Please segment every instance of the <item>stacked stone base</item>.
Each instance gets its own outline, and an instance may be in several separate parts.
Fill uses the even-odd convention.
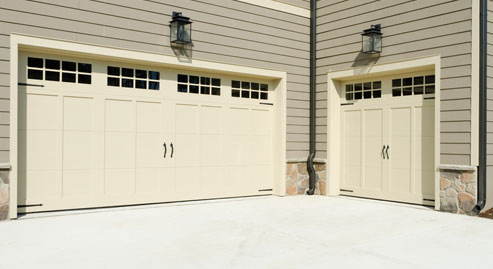
[[[0,168],[0,221],[9,219],[9,198],[10,200],[9,191],[9,171],[7,170],[1,170]]]
[[[287,170],[286,195],[292,196],[295,195],[304,195],[309,188],[309,178],[306,161],[304,162],[287,162]],[[326,164],[323,162],[316,162],[314,165],[316,178],[315,191],[316,195],[326,195]]]
[[[473,209],[477,201],[477,174],[474,168],[471,168],[467,170],[455,169],[445,167],[440,170],[440,211],[470,215],[475,215]]]

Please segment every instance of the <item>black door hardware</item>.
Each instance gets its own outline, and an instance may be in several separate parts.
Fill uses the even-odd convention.
[[[170,145],[171,149],[171,153],[170,157],[173,158],[174,149],[173,144],[172,142]]]
[[[385,145],[383,145],[381,152],[381,154],[384,160],[385,158]]]
[[[391,147],[387,145],[386,150],[387,159],[390,159],[388,151],[390,148]]]
[[[164,150],[164,157],[162,158],[166,158],[167,151],[167,147],[166,143],[163,144]]]

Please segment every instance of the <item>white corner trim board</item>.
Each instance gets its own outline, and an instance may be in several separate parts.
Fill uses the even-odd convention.
[[[53,53],[89,57],[96,59],[121,60],[132,63],[147,63],[171,69],[181,69],[199,71],[205,71],[228,75],[238,75],[244,77],[253,77],[273,81],[276,94],[275,125],[274,131],[278,142],[275,147],[274,182],[274,195],[285,195],[286,142],[286,108],[287,72],[235,65],[204,60],[193,60],[193,62],[180,62],[175,56],[109,47],[99,45],[18,34],[11,34],[10,39],[10,108],[10,158],[12,169],[10,175],[10,188],[11,192],[10,199],[10,218],[17,218],[17,192],[18,184],[17,180],[18,166],[18,116],[19,112],[18,99],[18,76],[19,52],[24,50],[45,53]]]
[[[471,44],[472,48],[471,69],[471,147],[470,158],[471,162],[470,165],[475,166],[479,166],[479,88],[479,84],[480,48],[480,7],[479,0],[472,0],[472,39]]]
[[[308,9],[303,8],[271,0],[236,0],[238,1],[247,3],[272,9],[287,13],[289,13],[300,16],[308,18],[310,18],[310,10]]]

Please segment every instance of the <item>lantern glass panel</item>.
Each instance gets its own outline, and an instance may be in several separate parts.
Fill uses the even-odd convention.
[[[191,41],[191,23],[180,21],[175,21],[171,23],[171,42],[176,43],[190,43]]]
[[[372,37],[371,35],[362,35],[362,51],[365,53],[371,52],[373,50],[373,46]]]
[[[373,51],[376,52],[380,53],[382,50],[382,36],[378,34],[374,34],[373,37]]]

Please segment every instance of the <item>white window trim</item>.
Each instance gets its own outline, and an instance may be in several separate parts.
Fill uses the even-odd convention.
[[[292,14],[308,18],[310,18],[310,10],[308,9],[303,8],[284,3],[279,2],[271,0],[236,0],[238,1],[247,3],[255,5],[272,9],[277,10],[283,12]]]
[[[286,168],[286,128],[287,76],[286,72],[227,64],[195,59],[191,62],[181,62],[174,56],[164,55],[132,50],[128,50],[70,41],[59,40],[13,33],[10,37],[10,160],[11,167],[10,176],[10,194],[9,219],[17,218],[17,202],[18,184],[17,180],[18,166],[18,58],[19,50],[39,51],[51,53],[64,53],[86,55],[96,58],[119,59],[131,62],[147,62],[166,67],[194,71],[212,71],[219,74],[236,75],[244,77],[253,77],[266,80],[275,80],[274,84],[276,100],[275,117],[275,127],[274,134],[277,142],[274,149],[275,161],[275,175],[273,181],[273,195],[285,196]]]
[[[341,109],[339,92],[342,92],[342,81],[356,79],[390,75],[394,73],[401,73],[410,72],[427,69],[435,69],[435,128],[434,132],[435,142],[434,148],[435,172],[435,209],[439,211],[440,205],[440,175],[438,167],[440,166],[440,112],[441,64],[440,55],[420,58],[371,66],[367,66],[337,71],[332,71],[327,74],[328,91],[327,100],[327,117],[328,121],[327,125],[327,144],[328,160],[326,168],[327,177],[326,192],[328,196],[335,196],[340,195],[340,165],[339,161],[340,157],[340,113]]]

